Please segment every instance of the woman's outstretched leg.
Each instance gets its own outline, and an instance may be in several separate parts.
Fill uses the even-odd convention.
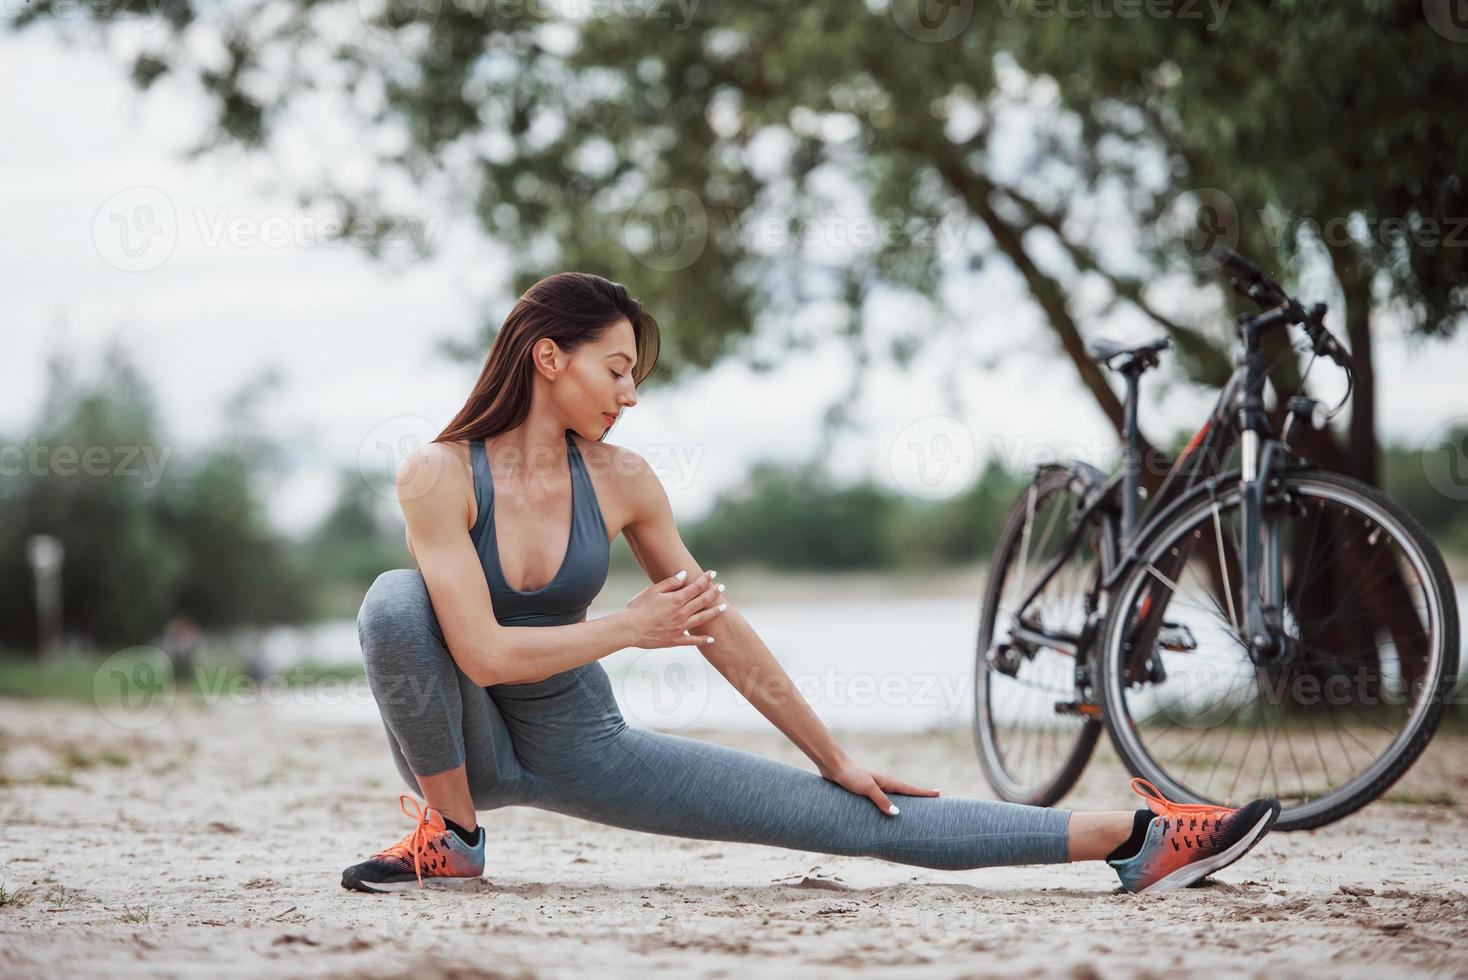
[[[605,669],[595,662],[530,685],[493,685],[489,690],[508,726],[523,766],[554,789],[537,805],[619,827],[681,837],[755,843],[834,854],[869,856],[929,868],[964,869],[984,866],[1068,862],[1070,811],[983,800],[891,794],[901,813],[886,816],[870,801],[815,773],[751,753],[682,736],[628,727],[617,707]]]
[[[497,685],[489,689],[513,737],[521,764],[551,789],[536,805],[619,827],[679,837],[753,843],[833,854],[874,857],[900,863],[947,870],[1109,858],[1128,890],[1179,886],[1237,859],[1270,828],[1279,804],[1262,800],[1238,810],[1179,807],[1157,797],[1148,801],[1156,817],[1146,811],[1083,814],[997,801],[889,793],[901,813],[885,815],[870,801],[815,773],[751,753],[677,735],[628,727],[617,707],[605,668],[594,662],[529,685]]]

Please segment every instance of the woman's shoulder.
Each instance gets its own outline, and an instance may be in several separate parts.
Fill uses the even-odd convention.
[[[635,515],[643,511],[647,501],[655,499],[656,491],[661,488],[656,475],[642,454],[628,447],[583,438],[573,432],[572,437],[578,449],[611,524],[621,527],[633,520]]]
[[[618,489],[634,489],[651,469],[644,457],[636,451],[627,447],[599,441],[585,439],[573,431],[571,435],[587,468],[593,475],[599,486],[603,483]]]
[[[397,492],[400,505],[415,501],[434,508],[446,507],[455,512],[466,511],[472,525],[475,511],[472,469],[468,440],[449,442],[429,442],[407,455],[397,473]]]

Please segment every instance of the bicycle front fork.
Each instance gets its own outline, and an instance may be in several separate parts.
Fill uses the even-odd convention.
[[[1284,634],[1283,615],[1283,529],[1280,515],[1264,507],[1271,468],[1280,444],[1270,439],[1261,449],[1259,432],[1246,427],[1241,438],[1241,510],[1243,539],[1242,586],[1243,622],[1236,625],[1256,656],[1271,657],[1281,653]]]

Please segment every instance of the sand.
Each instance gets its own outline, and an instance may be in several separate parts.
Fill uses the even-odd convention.
[[[1180,971],[1256,976],[1468,975],[1468,813],[1453,801],[1468,798],[1465,736],[1441,736],[1398,793],[1398,799],[1439,802],[1383,802],[1321,831],[1272,835],[1208,886],[1166,896],[1127,896],[1103,864],[936,871],[875,860],[641,834],[517,806],[486,813],[490,865],[475,891],[365,895],[340,889],[340,870],[399,838],[411,826],[398,810],[399,782],[380,727],[283,719],[269,705],[177,705],[166,719],[141,731],[123,731],[88,705],[0,700],[4,785],[0,785],[0,976],[279,976],[548,977],[580,975],[767,976],[1178,976]],[[966,731],[917,734],[843,733],[842,742],[861,761],[952,795],[988,797]],[[1102,808],[1134,805],[1116,760],[1104,749],[1067,805]],[[797,750],[772,729],[767,732],[680,731],[809,767]]]

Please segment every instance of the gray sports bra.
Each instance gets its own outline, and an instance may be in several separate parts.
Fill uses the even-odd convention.
[[[524,592],[514,589],[504,580],[493,519],[493,482],[482,438],[469,441],[477,519],[470,533],[485,573],[497,622],[506,626],[563,625],[582,621],[589,606],[605,585],[609,564],[610,544],[594,486],[569,430],[565,434],[572,484],[572,518],[569,540],[561,566],[551,581],[540,589]]]

